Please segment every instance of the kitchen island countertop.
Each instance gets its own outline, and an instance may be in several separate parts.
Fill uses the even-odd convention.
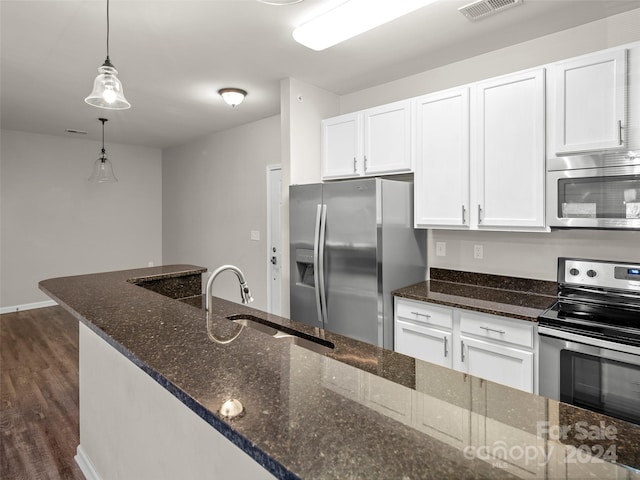
[[[206,315],[202,309],[139,286],[160,276],[175,278],[202,273],[204,269],[187,265],[179,265],[42,280],[39,287],[206,422],[278,478],[365,478],[369,479],[474,478],[581,478],[587,476],[626,478],[635,475],[628,467],[640,468],[640,427],[444,368],[227,301],[215,298],[210,322],[217,336],[234,336],[239,327],[226,318],[237,314],[319,338],[336,346],[331,353],[320,354],[246,327],[235,340],[225,345],[212,342],[207,334]],[[572,457],[572,452],[587,443],[577,435],[553,436],[560,427],[580,425],[606,425],[616,432],[614,438],[589,443],[616,452],[617,464],[599,461],[597,449],[590,450],[595,456]],[[223,418],[218,407],[230,392],[244,403],[245,415],[234,419]]]

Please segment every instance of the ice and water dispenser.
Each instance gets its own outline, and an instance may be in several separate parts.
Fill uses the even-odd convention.
[[[311,249],[296,248],[295,253],[295,259],[297,268],[296,271],[297,276],[294,280],[296,284],[308,286],[312,288],[314,287],[314,251]]]

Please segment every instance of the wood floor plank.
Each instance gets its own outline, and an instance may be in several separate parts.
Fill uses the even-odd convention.
[[[40,479],[45,480],[85,480],[83,475],[73,459],[79,440],[78,397],[78,321],[59,306],[0,315],[0,477],[4,480]]]

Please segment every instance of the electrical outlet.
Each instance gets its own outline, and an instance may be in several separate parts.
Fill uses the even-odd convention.
[[[444,242],[436,242],[436,256],[442,257],[446,256],[446,243]]]
[[[154,262],[153,261],[149,261],[148,263],[148,267],[152,267],[154,266]]]
[[[260,232],[258,231],[252,230],[250,233],[250,239],[253,241],[259,241],[260,239]]]
[[[474,259],[483,259],[483,245],[474,245],[474,248],[473,253]]]

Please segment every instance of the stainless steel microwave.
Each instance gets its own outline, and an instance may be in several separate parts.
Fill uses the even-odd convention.
[[[547,160],[546,193],[546,218],[548,226],[558,228],[632,229],[640,230],[640,151],[615,154],[551,158]]]

